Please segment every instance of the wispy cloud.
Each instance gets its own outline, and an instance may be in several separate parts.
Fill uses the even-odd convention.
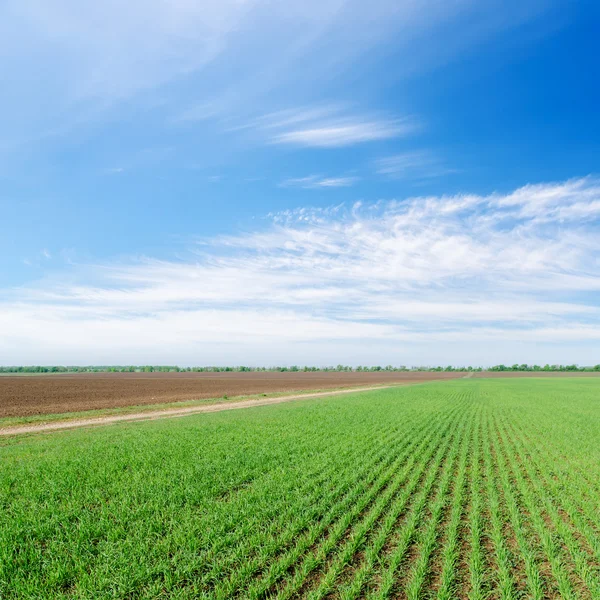
[[[235,129],[254,129],[272,143],[319,148],[331,148],[348,146],[410,135],[421,126],[414,117],[392,117],[386,114],[368,113],[357,113],[339,105],[330,104],[311,107],[303,107],[274,112],[253,119]]]
[[[341,177],[324,177],[317,175],[311,175],[306,177],[296,178],[290,178],[285,180],[280,183],[280,187],[297,187],[305,189],[336,188],[350,187],[357,183],[359,179],[358,177],[349,176]]]
[[[238,131],[246,129],[269,130],[279,130],[329,119],[334,117],[347,108],[342,105],[333,103],[327,104],[324,103],[313,106],[306,106],[283,109],[268,113],[252,118],[244,123],[230,126],[227,131]]]
[[[57,283],[5,291],[0,313],[0,362],[93,360],[112,356],[112,362],[145,360],[151,352],[155,359],[213,363],[227,355],[229,361],[284,362],[378,361],[412,363],[427,355],[430,361],[494,362],[498,360],[586,360],[591,344],[600,345],[600,309],[594,299],[600,291],[600,182],[591,178],[523,187],[509,194],[438,196],[317,209],[305,208],[277,213],[268,227],[248,233],[202,240],[186,260],[172,261],[146,259],[74,270]]]
[[[207,0],[199,4],[191,1],[132,0],[125,6],[116,0],[83,4],[70,0],[55,0],[51,6],[44,0],[8,0],[0,4],[0,54],[3,66],[3,93],[0,102],[0,129],[4,132],[0,149],[10,150],[44,140],[75,136],[93,123],[113,124],[116,132],[123,123],[148,123],[150,113],[160,108],[159,122],[199,123],[224,112],[235,118],[270,109],[273,91],[285,89],[289,97],[297,91],[316,90],[306,101],[318,101],[324,83],[356,84],[356,71],[366,69],[381,48],[394,51],[394,72],[382,76],[385,81],[430,68],[512,26],[520,25],[538,16],[551,0],[538,0],[529,3],[493,0],[484,7],[472,0],[441,4],[436,0],[424,0],[420,3],[379,0],[367,4],[348,0],[316,0],[282,3],[275,9],[267,0]],[[404,133],[406,123],[393,119],[350,119],[307,127],[295,127],[293,115],[273,138],[277,143],[329,147],[390,138]],[[35,67],[41,77],[24,78]],[[190,97],[199,99],[197,104],[190,104]],[[313,121],[326,116],[313,115]]]
[[[346,146],[398,137],[412,132],[415,128],[414,124],[407,121],[391,120],[374,120],[354,118],[327,121],[315,124],[307,127],[294,129],[275,135],[271,140],[275,143],[314,147],[329,148]]]
[[[375,162],[375,168],[377,173],[396,179],[413,179],[420,180],[433,178],[451,174],[457,170],[447,167],[439,157],[429,150],[419,150],[394,155],[377,159]]]
[[[511,194],[498,198],[497,206],[508,211],[513,217],[537,222],[550,222],[579,221],[588,219],[592,222],[600,217],[600,192],[593,178],[583,178],[570,180],[552,187],[541,185],[529,185],[519,189]]]

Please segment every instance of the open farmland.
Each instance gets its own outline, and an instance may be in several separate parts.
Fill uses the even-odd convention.
[[[120,373],[91,373],[0,377],[0,418],[94,410],[202,399],[217,398],[227,395],[231,397],[262,393],[284,392],[397,383],[409,383],[461,377],[463,373],[395,372],[260,372]]]
[[[8,440],[0,450],[0,598],[78,597],[83,598],[382,598],[600,598],[600,380],[592,378],[528,379],[479,379],[471,378],[229,412]]]

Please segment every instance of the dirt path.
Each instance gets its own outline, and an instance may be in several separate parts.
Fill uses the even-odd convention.
[[[0,428],[0,436],[38,433],[93,426],[106,425],[123,422],[147,420],[185,416],[200,413],[208,413],[239,409],[283,403],[296,400],[331,396],[364,391],[372,391],[386,389],[397,386],[389,385],[372,387],[358,387],[334,391],[310,393],[255,400],[246,400],[177,409],[168,409],[109,416],[89,418],[79,418],[62,421],[26,425],[22,425]]]
[[[395,372],[391,371],[359,372],[330,371],[325,372],[238,372],[157,372],[141,373],[135,372],[69,373],[30,375],[0,375],[0,418],[14,418],[52,414],[79,413],[92,410],[103,411],[137,406],[136,410],[157,410],[156,405],[224,398],[247,398],[257,395],[303,394],[307,391],[332,391],[344,388],[394,385],[405,383],[417,383],[457,378],[464,373],[452,372]]]

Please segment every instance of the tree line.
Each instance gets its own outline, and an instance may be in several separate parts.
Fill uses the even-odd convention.
[[[411,371],[436,372],[526,371],[539,372],[577,372],[600,371],[600,364],[593,366],[579,366],[575,364],[565,365],[539,365],[517,364],[508,366],[502,364],[489,367],[457,366],[411,366],[349,366],[340,364],[336,366],[262,366],[258,367],[240,366],[207,366],[181,367],[174,365],[152,365],[76,366],[0,366],[0,373],[88,373],[111,372],[246,372],[377,372],[381,371],[394,372],[407,372]]]

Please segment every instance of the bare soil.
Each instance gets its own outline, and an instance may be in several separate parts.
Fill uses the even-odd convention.
[[[364,387],[287,396],[254,400],[245,400],[174,409],[150,410],[122,415],[116,415],[87,418],[77,418],[47,423],[39,423],[27,425],[11,426],[4,428],[0,426],[0,436],[5,436],[48,432],[66,429],[114,424],[114,423],[144,420],[151,420],[185,416],[198,413],[208,413],[242,409],[260,406],[265,406],[298,400],[331,396],[360,391],[372,391],[386,388],[388,386],[378,386],[376,387]]]
[[[25,376],[0,376],[0,418],[52,414],[204,399],[239,396],[266,393],[320,390],[347,387],[387,385],[397,383],[414,383],[463,377],[465,373],[447,372],[289,372],[155,373],[92,373]]]

